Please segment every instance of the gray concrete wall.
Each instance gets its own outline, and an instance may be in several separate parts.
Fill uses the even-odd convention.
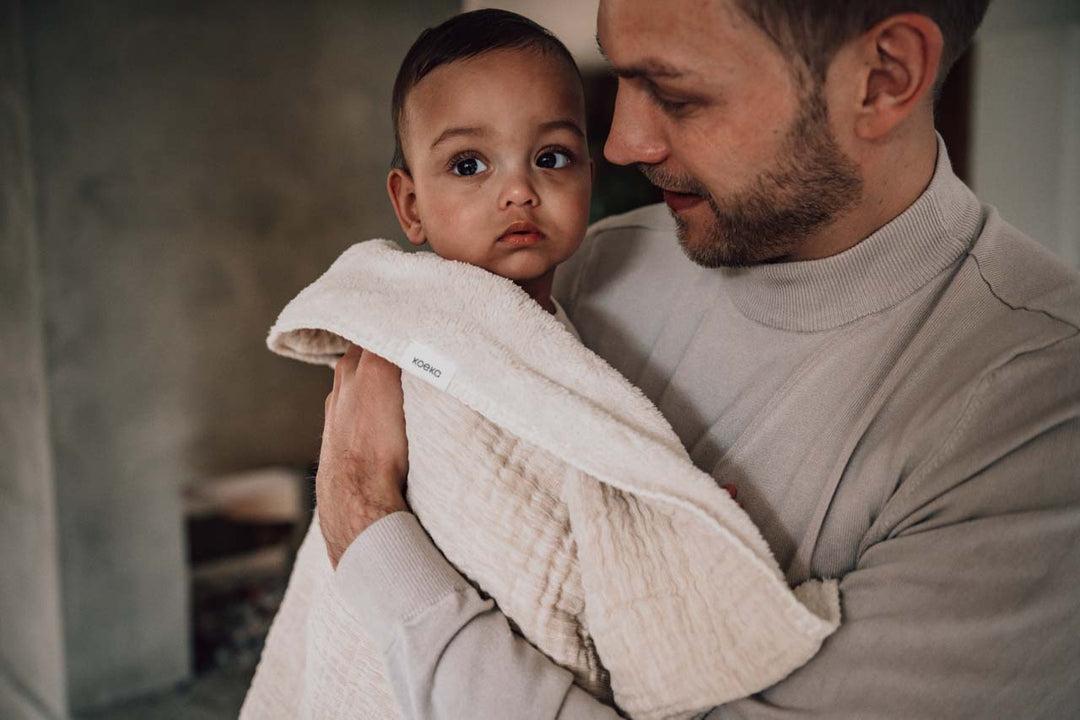
[[[1058,254],[1064,260],[1080,270],[1080,4],[1074,0],[994,0],[980,32],[975,55],[972,136],[972,185],[982,201],[997,206],[1004,218]]]
[[[388,103],[397,63],[420,29],[455,12],[458,2],[423,0],[371,3],[352,0],[267,1],[65,3],[43,0],[25,5],[39,213],[42,301],[59,526],[67,676],[72,709],[77,710],[166,685],[188,673],[187,595],[178,490],[191,479],[268,464],[302,465],[316,456],[328,372],[271,356],[264,348],[265,333],[283,304],[353,241],[399,233],[382,186],[392,150]]]
[[[37,247],[35,225],[29,124],[19,1],[0,1],[0,569],[0,717],[10,720],[62,717],[66,706],[62,644],[56,522],[49,443]]]

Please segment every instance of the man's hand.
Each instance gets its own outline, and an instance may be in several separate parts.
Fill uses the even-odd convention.
[[[352,542],[370,525],[384,516],[408,508],[403,497],[408,461],[400,368],[378,356],[350,344],[347,353],[336,364],[333,388],[326,400],[325,419],[317,478],[317,509],[330,560],[335,569],[341,556]]]

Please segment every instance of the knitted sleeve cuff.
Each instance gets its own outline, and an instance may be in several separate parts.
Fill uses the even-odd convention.
[[[434,545],[413,514],[405,512],[395,512],[373,523],[352,543],[340,559],[335,575],[337,588],[347,606],[377,643],[381,652],[391,644],[396,628],[443,598],[469,586],[467,582],[449,563]]]

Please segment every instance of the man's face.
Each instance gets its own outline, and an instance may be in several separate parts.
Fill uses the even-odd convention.
[[[822,90],[802,82],[772,40],[735,7],[733,0],[673,0],[660,4],[646,0],[601,0],[597,36],[619,79],[614,119],[604,154],[616,164],[637,164],[653,184],[659,186],[678,226],[680,240],[690,259],[709,268],[813,258],[813,240],[834,218],[859,200],[861,185],[858,169],[834,143]]]
[[[580,80],[562,58],[532,50],[498,50],[438,67],[420,81],[406,99],[403,138],[424,238],[441,257],[467,262],[516,281],[534,280],[550,272],[579,247],[587,227],[591,181],[591,166],[584,134],[584,103]]]

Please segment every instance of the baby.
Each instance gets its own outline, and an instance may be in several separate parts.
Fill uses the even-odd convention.
[[[593,168],[586,143],[584,90],[579,72],[567,48],[546,29],[515,13],[490,9],[461,14],[421,34],[402,61],[393,90],[392,107],[396,149],[386,188],[402,229],[412,245],[429,245],[436,255],[483,269],[513,282],[576,336],[573,326],[551,295],[555,269],[581,246],[587,228]],[[556,608],[519,589],[520,559],[538,552],[560,558],[569,567],[568,544],[549,550],[540,539],[513,524],[510,538],[498,537],[500,505],[546,518],[559,502],[557,477],[550,488],[528,490],[529,498],[503,502],[507,484],[530,489],[537,480],[533,475],[502,472],[484,481],[484,493],[468,484],[483,474],[453,472],[475,448],[463,449],[465,438],[497,438],[500,432],[454,398],[408,376],[402,376],[409,441],[409,504],[440,548],[471,579],[507,602],[505,612],[521,605],[522,632],[554,624],[537,644],[563,665],[574,663],[579,682],[598,696],[611,699],[606,676],[591,642],[584,648],[572,614],[581,612],[583,591],[575,573],[557,583],[561,588]],[[301,551],[240,718],[337,717],[341,708],[361,709],[360,718],[400,717],[374,644],[358,629],[330,581],[331,573],[318,529],[313,526]],[[438,421],[453,416],[463,435],[463,445],[425,442],[415,435],[440,435]],[[462,516],[486,519],[462,532]],[[454,446],[461,456],[448,459],[442,450]],[[559,531],[568,526],[564,511],[555,522]],[[505,304],[506,295],[484,299]],[[545,527],[539,520],[520,525]]]
[[[568,323],[550,295],[555,268],[577,250],[586,232],[593,168],[586,145],[584,93],[580,74],[567,48],[549,32],[524,17],[502,10],[482,10],[459,15],[422,34],[406,55],[394,85],[392,106],[396,149],[386,186],[400,224],[410,243],[418,246],[427,243],[438,256],[478,266],[515,282],[546,310]]]

